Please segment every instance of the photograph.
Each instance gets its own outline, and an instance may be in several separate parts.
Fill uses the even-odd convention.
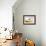
[[[46,46],[46,0],[0,0],[0,46]]]
[[[36,16],[34,15],[24,15],[23,18],[23,24],[28,25],[35,25],[36,23]]]

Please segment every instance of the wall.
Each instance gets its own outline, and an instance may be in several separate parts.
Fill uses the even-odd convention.
[[[0,0],[0,27],[6,27],[10,29],[12,29],[12,8],[13,4],[17,1],[15,0]]]
[[[42,46],[46,46],[46,0],[42,0],[41,3],[41,37],[42,39],[41,38],[42,42]]]
[[[41,46],[41,24],[40,26],[41,22],[40,23],[41,19],[40,20],[41,16],[41,13],[40,15],[41,11],[41,1],[39,0],[22,0],[22,3],[21,1],[21,0],[17,2],[19,2],[19,3],[15,3],[15,5],[13,7],[14,21],[15,19],[14,25],[15,23],[15,30],[18,30],[18,32],[22,32],[23,33],[23,37],[29,39],[34,40],[36,44],[36,46]],[[23,15],[36,15],[36,25],[24,25],[23,22]],[[17,5],[17,6],[16,7],[16,5]],[[21,2],[21,3],[20,3],[20,2]]]

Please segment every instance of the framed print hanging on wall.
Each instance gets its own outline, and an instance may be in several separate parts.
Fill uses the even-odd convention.
[[[36,15],[24,15],[23,18],[23,24],[26,25],[35,25],[36,23]]]

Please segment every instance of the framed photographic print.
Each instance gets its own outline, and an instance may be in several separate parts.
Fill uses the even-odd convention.
[[[36,23],[36,15],[24,15],[23,18],[23,24],[26,25],[35,25]]]

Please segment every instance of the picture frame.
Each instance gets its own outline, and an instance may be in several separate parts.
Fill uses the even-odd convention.
[[[35,25],[36,23],[36,15],[24,15],[23,18],[23,24],[26,25]]]

